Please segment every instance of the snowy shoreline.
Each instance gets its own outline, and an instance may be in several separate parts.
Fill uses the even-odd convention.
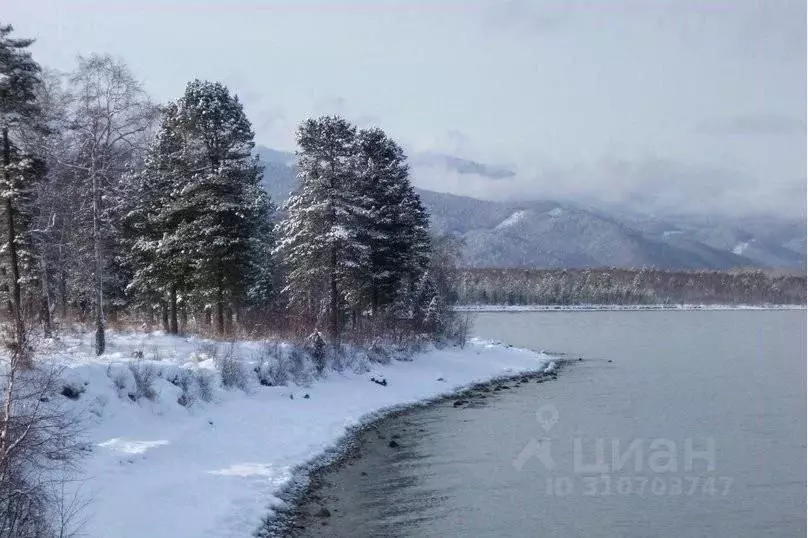
[[[714,311],[737,310],[806,310],[806,305],[779,304],[765,305],[735,305],[713,304],[658,304],[636,305],[611,305],[589,304],[587,305],[459,305],[454,308],[456,312],[581,312],[604,311],[695,311],[699,310]]]
[[[78,397],[57,397],[59,404],[71,407],[87,418],[88,458],[82,462],[87,477],[82,490],[91,492],[90,520],[84,530],[87,537],[142,537],[253,536],[267,518],[292,508],[288,500],[306,485],[308,473],[339,456],[350,443],[351,432],[398,412],[446,398],[482,383],[554,370],[561,358],[473,338],[465,348],[428,349],[405,360],[393,360],[388,364],[373,363],[360,353],[346,359],[340,371],[330,370],[302,385],[264,386],[258,378],[260,342],[240,341],[235,344],[247,376],[247,385],[225,387],[211,347],[230,345],[194,337],[173,337],[158,333],[112,333],[108,353],[98,358],[92,356],[91,334],[65,336],[42,356],[64,368],[62,376]],[[151,390],[142,391],[135,378],[137,368],[152,371]],[[199,379],[190,390],[183,379]],[[282,353],[292,353],[291,345],[281,344]],[[205,399],[198,388],[207,386],[210,393]]]
[[[415,410],[453,400],[458,401],[477,398],[499,385],[529,381],[555,379],[558,372],[573,359],[553,356],[550,365],[536,370],[509,374],[467,384],[446,393],[414,402],[391,406],[368,414],[355,426],[348,428],[343,436],[338,439],[333,446],[320,455],[295,470],[294,477],[278,495],[284,505],[276,506],[272,514],[267,518],[257,537],[267,538],[287,535],[301,519],[311,518],[311,514],[300,513],[299,509],[311,500],[311,495],[317,491],[317,486],[312,487],[320,477],[345,464],[358,454],[357,440],[365,432],[379,427],[384,422],[394,420]]]

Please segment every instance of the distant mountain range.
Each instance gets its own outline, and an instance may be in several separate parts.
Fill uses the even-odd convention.
[[[431,216],[433,228],[441,232],[451,232],[465,239],[464,262],[469,267],[580,268],[589,267],[654,267],[662,269],[727,269],[739,267],[764,267],[804,269],[806,261],[806,220],[771,217],[737,218],[710,216],[675,215],[663,217],[639,214],[616,207],[594,207],[573,202],[545,201],[511,202],[495,202],[419,189],[421,197]],[[256,149],[265,166],[264,185],[276,203],[282,203],[296,186],[293,154],[260,147]],[[461,173],[471,173],[495,179],[514,175],[508,169],[440,154],[427,153],[410,157],[413,164],[439,166]]]

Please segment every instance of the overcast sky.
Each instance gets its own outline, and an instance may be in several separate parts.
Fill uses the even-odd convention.
[[[513,167],[516,177],[496,180],[435,170],[415,170],[417,183],[436,189],[493,198],[587,195],[615,201],[640,199],[649,209],[805,213],[806,165],[806,9],[804,0],[661,0],[359,1],[181,0],[149,1],[0,0],[3,21],[14,24],[18,35],[38,38],[33,51],[42,65],[70,70],[78,53],[108,52],[125,60],[152,95],[161,102],[179,96],[189,78],[221,79],[240,95],[256,128],[258,142],[279,149],[294,149],[294,127],[303,117],[325,113],[341,113],[361,125],[378,124],[412,151],[430,150]]]

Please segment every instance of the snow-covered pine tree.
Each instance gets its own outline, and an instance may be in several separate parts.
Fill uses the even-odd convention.
[[[142,167],[130,176],[130,186],[123,219],[126,250],[124,262],[133,275],[127,289],[128,293],[136,297],[139,304],[149,311],[158,305],[167,313],[168,329],[172,334],[178,333],[177,305],[178,296],[188,293],[191,279],[190,259],[181,246],[170,240],[174,224],[171,219],[171,193],[189,172],[184,165],[182,132],[179,127],[177,103],[169,103],[162,111],[160,127],[150,146]]]
[[[258,220],[257,225],[251,238],[251,248],[249,277],[247,289],[247,304],[258,309],[266,309],[272,304],[276,296],[276,281],[278,276],[273,251],[276,241],[274,219],[276,209],[267,196],[266,201],[268,207],[259,209],[267,213],[267,218]]]
[[[374,316],[382,309],[390,306],[415,283],[420,281],[429,261],[428,215],[409,181],[408,165],[402,148],[379,128],[360,130],[357,137],[357,172],[360,200],[366,209],[363,213],[363,233],[369,246],[369,253],[364,282],[364,298]]]
[[[339,342],[341,313],[346,304],[355,300],[360,290],[358,278],[368,253],[367,245],[362,243],[360,215],[365,207],[358,198],[355,163],[356,128],[343,118],[331,115],[303,121],[297,132],[299,186],[284,206],[284,217],[279,226],[279,241],[277,250],[285,269],[285,284],[283,291],[293,309],[307,316],[319,319],[323,313],[327,313],[332,341],[335,345]]]
[[[22,309],[21,280],[21,256],[26,249],[20,246],[29,245],[26,227],[30,223],[29,203],[23,199],[23,194],[30,191],[31,181],[40,176],[42,171],[36,171],[34,161],[21,144],[25,131],[35,128],[39,118],[39,109],[36,97],[36,88],[39,83],[40,67],[33,59],[28,49],[34,40],[11,37],[13,27],[0,25],[0,128],[2,132],[2,176],[0,180],[0,192],[4,201],[2,206],[5,241],[4,249],[9,258],[5,269],[10,302],[15,325],[15,337],[18,350],[25,347],[25,328]]]
[[[269,222],[271,207],[268,195],[260,185],[262,168],[257,159],[251,156],[254,145],[254,132],[239,100],[222,83],[194,80],[187,85],[184,95],[177,101],[177,122],[183,142],[182,159],[183,172],[172,193],[173,202],[164,209],[163,219],[169,232],[164,235],[160,247],[163,251],[185,259],[192,270],[191,284],[196,298],[215,306],[215,330],[222,335],[232,322],[232,311],[244,302],[249,291],[261,282],[266,282],[271,267],[265,266],[271,239]]]

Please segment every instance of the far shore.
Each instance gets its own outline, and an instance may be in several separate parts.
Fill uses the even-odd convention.
[[[455,305],[454,310],[460,312],[559,312],[580,311],[587,312],[598,311],[685,311],[708,310],[712,311],[731,310],[806,310],[806,304],[775,304],[753,305],[738,304],[734,305],[724,304],[641,304],[631,305],[609,304],[584,304],[580,305]]]

